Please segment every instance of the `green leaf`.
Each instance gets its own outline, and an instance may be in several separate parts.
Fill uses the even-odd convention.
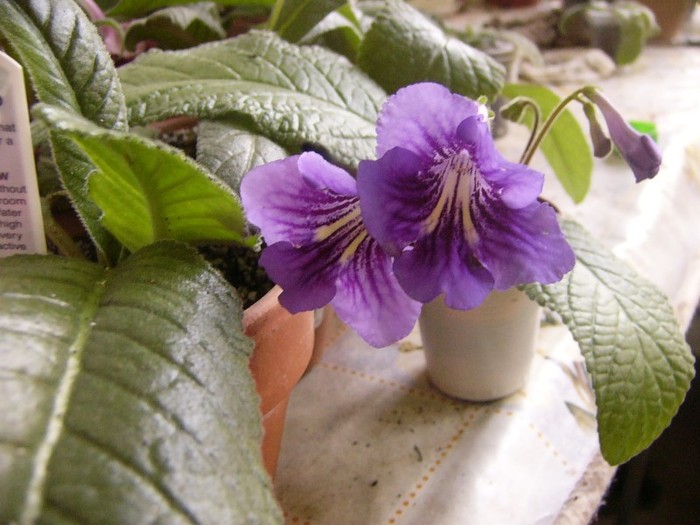
[[[125,37],[125,45],[127,49],[134,50],[137,44],[144,40],[157,41],[157,47],[164,49],[181,49],[224,38],[226,34],[223,28],[216,4],[209,2],[187,7],[175,7],[162,9],[142,19],[137,20],[130,24]]]
[[[582,227],[571,221],[564,221],[562,227],[577,256],[576,266],[561,282],[548,285],[531,284],[524,287],[530,297],[560,315],[580,347],[595,390],[600,444],[603,455],[610,464],[621,464],[649,446],[669,424],[684,399],[694,373],[694,359],[667,299],[660,290],[596,242]]]
[[[285,149],[267,138],[251,131],[236,121],[200,121],[197,140],[197,161],[238,193],[242,177],[253,168],[260,165],[285,158],[288,154]]]
[[[345,4],[347,0],[281,0],[276,3],[268,23],[268,28],[274,31],[283,38],[291,42],[297,42],[327,15]]]
[[[406,3],[395,0],[389,0],[381,11],[366,34],[360,50],[358,64],[388,92],[392,93],[401,87],[420,81],[434,81],[444,85],[454,92],[473,98],[484,95],[490,97],[501,91],[505,78],[505,68],[486,54],[445,33],[437,24]]]
[[[590,146],[577,120],[569,110],[564,110],[559,116],[540,145],[541,150],[564,189],[574,202],[579,203],[584,199],[590,187],[593,165],[593,159]],[[544,120],[561,101],[560,97],[544,86],[529,84],[505,84],[503,94],[510,99],[520,96],[530,98],[540,106]],[[531,130],[533,123],[532,116],[526,113],[525,123]]]
[[[28,75],[39,100],[79,114],[103,127],[125,130],[127,126],[126,108],[118,77],[111,58],[94,26],[80,8],[70,0],[3,0],[0,4],[0,33],[7,41]],[[65,187],[100,253],[110,261],[116,261],[121,248],[116,241],[99,223],[100,212],[87,195],[86,179],[92,167],[85,157],[69,142],[52,136],[52,149]]]
[[[103,525],[133,523],[249,523],[252,515],[261,523],[283,522],[261,462],[259,400],[247,366],[252,344],[242,333],[240,301],[220,275],[187,246],[167,240],[140,251],[111,271],[97,264],[53,256],[16,256],[0,259],[0,485],[0,523],[99,523]]]
[[[199,3],[203,0],[121,0],[108,10],[108,14],[115,17],[130,18],[141,16],[159,9],[170,7]],[[222,6],[229,6],[233,7],[237,6],[270,7],[274,4],[275,0],[216,0],[216,3]]]
[[[346,5],[328,15],[299,40],[299,44],[310,45],[320,45],[343,55],[355,63],[364,34],[360,27],[360,23],[354,11],[350,5]]]
[[[254,247],[257,239],[246,236],[246,226],[240,202],[232,190],[178,150],[137,135],[103,129],[57,108],[48,106],[39,106],[35,112],[38,117],[46,120],[55,133],[71,139],[96,167],[89,180],[90,196],[103,212],[102,223],[124,246],[133,251],[161,239],[174,239],[192,243],[235,242]]]
[[[337,160],[355,166],[361,158],[373,158],[375,145],[375,120],[386,95],[375,83],[343,57],[321,48],[297,46],[286,42],[270,32],[253,31],[238,38],[204,45],[184,51],[152,52],[143,55],[120,70],[132,124],[142,124],[184,114],[212,119],[238,112],[249,115],[263,134],[286,147],[298,148],[305,143],[324,145]]]

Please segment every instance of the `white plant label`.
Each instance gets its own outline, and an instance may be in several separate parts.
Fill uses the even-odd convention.
[[[25,253],[46,253],[46,245],[31,137],[28,111],[22,67],[10,57],[0,51],[0,257]]]

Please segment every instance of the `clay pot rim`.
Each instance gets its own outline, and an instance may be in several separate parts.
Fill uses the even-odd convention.
[[[278,303],[278,299],[282,291],[280,285],[275,285],[257,301],[243,311],[243,324],[247,335],[252,338],[259,333],[263,323],[274,322],[280,322],[293,315],[283,307],[279,308],[274,308],[274,303]],[[270,318],[271,314],[274,317]]]

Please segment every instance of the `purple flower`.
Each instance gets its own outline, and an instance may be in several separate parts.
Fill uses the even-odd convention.
[[[654,177],[659,171],[662,159],[659,148],[649,135],[639,133],[630,126],[608,100],[601,93],[594,89],[584,91],[586,95],[597,105],[603,115],[606,122],[611,139],[633,172],[637,182]]]
[[[249,220],[260,228],[268,247],[264,249],[260,261],[271,279],[284,289],[279,299],[282,305],[293,313],[322,307],[330,302],[341,319],[356,330],[366,341],[375,346],[385,346],[407,335],[413,327],[420,311],[420,304],[409,298],[401,288],[393,275],[391,259],[368,234],[361,215],[355,180],[343,170],[329,163],[316,153],[305,153],[255,168],[244,177],[241,186],[242,200]]]
[[[436,84],[422,83],[403,88],[388,100],[381,111],[377,127],[377,161],[362,161],[359,166],[358,185],[363,217],[369,233],[395,258],[393,267],[397,279],[409,296],[425,304],[444,292],[446,304],[458,310],[478,306],[493,289],[504,290],[516,285],[532,282],[549,283],[558,281],[574,266],[575,258],[559,227],[554,208],[537,200],[543,185],[544,175],[523,165],[506,161],[495,149],[483,107]]]

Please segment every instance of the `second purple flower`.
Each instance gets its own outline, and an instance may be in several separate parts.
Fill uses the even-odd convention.
[[[402,88],[384,104],[377,126],[377,161],[361,161],[358,176],[358,189],[364,222],[369,232],[394,259],[394,274],[406,293],[415,300],[425,303],[444,293],[446,305],[460,310],[478,306],[493,289],[501,290],[531,282],[550,283],[558,281],[574,266],[575,256],[560,230],[555,211],[551,206],[538,200],[544,181],[544,175],[525,166],[507,161],[496,150],[486,118],[486,108],[437,84],[421,83]]]

